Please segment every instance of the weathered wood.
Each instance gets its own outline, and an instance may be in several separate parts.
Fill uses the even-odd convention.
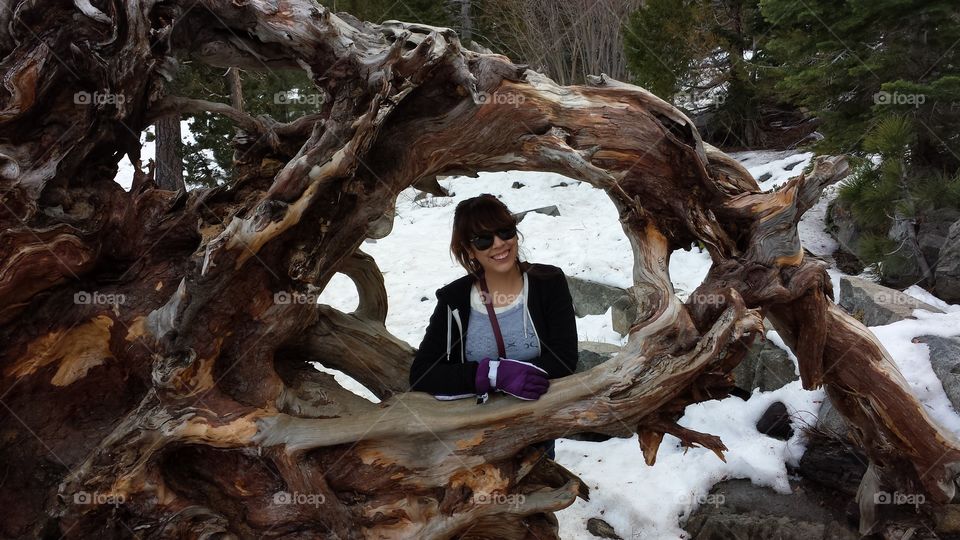
[[[818,159],[814,170],[767,194],[738,163],[701,141],[689,118],[648,91],[601,76],[586,86],[565,87],[502,56],[465,50],[452,30],[392,21],[375,26],[301,0],[275,4],[221,0],[155,2],[144,0],[103,5],[18,3],[0,45],[5,85],[0,97],[0,337],[1,462],[8,468],[0,493],[7,514],[0,535],[87,537],[110,531],[169,538],[242,537],[555,537],[549,514],[586,495],[581,483],[529,445],[574,433],[639,434],[645,459],[652,464],[664,432],[721,452],[722,441],[675,425],[686,404],[724,396],[732,384],[729,374],[746,352],[767,314],[799,358],[805,387],[826,386],[840,412],[851,422],[881,481],[922,488],[939,502],[953,498],[960,455],[958,440],[931,421],[872,333],[834,306],[824,264],[804,255],[795,226],[826,186],[847,174],[843,158]],[[593,369],[556,381],[538,402],[520,402],[499,395],[481,408],[468,401],[440,403],[425,394],[403,393],[412,349],[385,330],[386,296],[379,270],[357,250],[365,239],[389,233],[397,194],[411,185],[435,189],[425,178],[503,170],[548,170],[587,182],[610,195],[634,254],[632,293],[639,305],[627,344],[615,358]],[[201,110],[225,115],[249,133],[238,144],[235,180],[230,186],[175,192],[156,188],[154,168],[139,160],[138,133],[158,116]],[[172,55],[248,70],[306,68],[325,99],[321,112],[286,124],[249,116],[238,107],[162,95],[161,77],[175,65]],[[676,299],[667,270],[671,252],[696,241],[706,245],[714,264],[706,280],[685,304]],[[355,280],[362,305],[349,315],[311,301],[337,271]],[[309,360],[345,371],[385,400],[374,405],[341,389],[332,377],[310,370]],[[124,152],[137,169],[129,194],[111,181]],[[118,505],[76,503],[81,492]],[[74,99],[78,91],[99,92],[113,99]]]

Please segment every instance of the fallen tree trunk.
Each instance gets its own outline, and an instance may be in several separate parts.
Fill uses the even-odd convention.
[[[643,456],[652,464],[664,432],[723,455],[721,440],[676,425],[685,405],[726,395],[733,370],[769,317],[799,358],[805,388],[825,386],[857,433],[880,481],[919,486],[939,503],[954,499],[960,443],[930,419],[882,348],[861,324],[836,309],[823,263],[804,255],[795,225],[825,187],[847,174],[843,158],[818,159],[815,169],[766,194],[737,162],[705,144],[684,114],[640,88],[597,76],[589,86],[564,87],[499,55],[466,51],[451,30],[397,22],[372,25],[301,0],[276,4],[214,0],[94,4],[79,0],[50,7],[18,2],[1,43],[5,76],[0,117],[0,184],[3,190],[0,278],[2,462],[6,468],[0,499],[7,511],[0,535],[136,537],[544,538],[556,535],[549,514],[588,494],[576,477],[527,447],[537,441],[585,432],[638,436]],[[640,307],[626,347],[609,362],[559,381],[536,403],[497,398],[481,408],[466,402],[439,404],[428,395],[403,392],[412,349],[385,330],[386,294],[378,268],[358,250],[365,238],[388,235],[398,192],[438,176],[505,170],[551,170],[602,188],[613,200],[634,254],[632,294]],[[183,192],[159,189],[139,158],[139,132],[160,115],[208,109],[229,117],[244,129],[231,185]],[[326,99],[321,113],[283,125],[224,105],[163,95],[160,80],[178,54],[213,65],[253,70],[306,69]],[[697,241],[707,246],[715,266],[685,305],[675,296],[667,271],[670,253]],[[357,282],[361,305],[346,315],[311,301],[337,271]],[[385,400],[375,405],[346,391],[307,361],[344,370]],[[125,152],[138,169],[129,193],[112,182]]]

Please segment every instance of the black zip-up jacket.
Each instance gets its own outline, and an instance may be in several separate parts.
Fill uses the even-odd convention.
[[[478,364],[464,359],[464,339],[470,316],[470,290],[476,279],[468,274],[436,290],[438,301],[410,370],[411,391],[420,391],[437,395],[458,396],[476,393],[475,379]],[[540,344],[541,355],[531,362],[545,370],[551,379],[575,373],[578,359],[578,338],[573,303],[564,273],[559,267],[523,261],[520,268],[528,274],[528,307]]]

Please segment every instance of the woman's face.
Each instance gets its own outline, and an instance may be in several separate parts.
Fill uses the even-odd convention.
[[[497,234],[493,234],[494,242],[490,249],[482,250],[477,250],[471,243],[469,247],[470,253],[473,258],[476,258],[487,274],[494,273],[504,273],[510,271],[516,263],[518,252],[518,236],[516,235],[511,239],[504,241]]]

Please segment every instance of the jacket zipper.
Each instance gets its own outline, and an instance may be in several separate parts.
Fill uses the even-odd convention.
[[[458,332],[460,337],[461,359],[461,363],[465,363],[465,356],[463,348],[463,331],[458,309],[451,310],[449,304],[447,307],[447,345],[446,352],[447,360],[449,363],[452,343],[452,335],[451,316],[456,320],[458,327]]]
[[[461,363],[465,363],[465,356],[463,348],[463,330],[461,321],[459,315],[459,310],[455,308],[452,312],[453,316],[457,323],[460,337],[461,359]]]

